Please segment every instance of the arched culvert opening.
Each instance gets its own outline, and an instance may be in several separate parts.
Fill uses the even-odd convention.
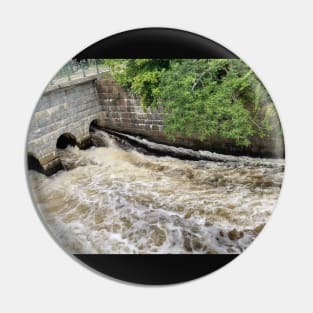
[[[27,162],[28,170],[34,170],[36,171],[44,174],[44,170],[38,159],[31,154],[28,153],[27,156]]]
[[[91,144],[96,147],[102,147],[107,146],[106,140],[101,133],[101,131],[99,134],[98,130],[101,130],[101,126],[99,124],[97,118],[90,123],[89,130],[90,137],[91,143]]]
[[[59,149],[64,149],[68,146],[73,146],[77,145],[76,137],[69,133],[65,133],[60,136],[57,141],[56,146]]]
[[[96,128],[99,128],[98,121],[99,120],[93,120],[90,124],[89,128],[89,132],[94,132]]]

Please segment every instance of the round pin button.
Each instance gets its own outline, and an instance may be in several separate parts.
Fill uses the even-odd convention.
[[[81,262],[101,273],[123,281],[146,284],[167,284],[187,281],[207,274],[220,268],[244,252],[260,233],[272,214],[278,199],[284,174],[284,143],[282,129],[275,106],[267,90],[250,67],[230,51],[215,42],[193,33],[168,28],[145,28],[120,33],[104,39],[87,48],[65,64],[49,82],[35,107],[30,123],[26,147],[28,181],[33,201],[42,221],[51,235],[62,248]]]

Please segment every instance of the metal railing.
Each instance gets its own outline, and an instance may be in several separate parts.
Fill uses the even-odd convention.
[[[49,85],[56,85],[61,83],[68,82],[74,80],[79,79],[93,75],[111,71],[110,70],[110,67],[104,64],[101,59],[86,59],[79,62],[75,60],[70,61],[62,67],[49,83]]]

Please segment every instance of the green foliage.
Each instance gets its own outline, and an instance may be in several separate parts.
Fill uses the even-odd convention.
[[[129,59],[123,60],[119,59],[117,60],[108,60],[107,63],[111,67],[113,75],[118,82],[123,86],[129,89],[134,93],[140,96],[142,105],[146,108],[152,105],[156,105],[157,100],[159,96],[159,92],[160,78],[163,71],[168,69],[169,64],[169,60],[159,59]]]
[[[249,67],[239,60],[211,59],[127,59],[123,60],[106,60],[107,64],[111,66],[113,75],[119,83],[134,93],[140,96],[143,108],[163,106],[165,115],[165,132],[172,138],[179,134],[184,134],[204,140],[211,136],[217,136],[222,138],[234,140],[237,145],[248,146],[253,135],[263,138],[269,135],[271,131],[271,116],[276,113],[272,108],[270,97],[263,86]]]

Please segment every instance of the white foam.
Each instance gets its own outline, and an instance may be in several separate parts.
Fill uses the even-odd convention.
[[[59,172],[48,178],[38,173],[30,172],[31,186],[41,213],[59,242],[71,253],[240,253],[252,242],[257,234],[254,230],[258,225],[266,223],[277,201],[282,179],[283,160],[268,160],[240,157],[223,157],[223,163],[202,160],[198,161],[190,161],[167,157],[159,157],[143,154],[133,149],[123,150],[112,137],[102,131],[96,131],[94,135],[102,147],[93,147],[87,150],[80,150],[76,147],[69,147],[60,153],[61,160],[72,170]],[[166,147],[166,149],[178,149],[179,151],[218,156],[210,152],[194,151],[182,148]],[[238,238],[231,240],[228,234],[233,228],[239,232]],[[161,145],[136,138],[149,145]]]

